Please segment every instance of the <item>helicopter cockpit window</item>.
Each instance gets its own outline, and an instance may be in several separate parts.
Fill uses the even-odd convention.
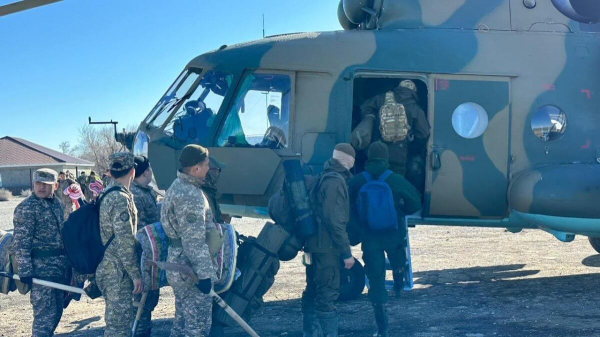
[[[259,147],[276,149],[287,148],[288,144],[291,80],[289,75],[265,73],[253,73],[246,76],[238,92],[218,138],[218,146],[225,147]]]
[[[559,140],[565,133],[567,125],[567,118],[566,113],[556,106],[550,105],[546,105],[537,109],[537,111],[532,115],[531,122],[531,126],[534,133],[537,137],[544,141],[552,141]]]
[[[183,98],[178,110],[164,130],[170,134],[177,140],[185,144],[196,143],[204,144],[207,139],[205,137],[209,136],[208,130],[213,124],[215,117],[219,110],[228,91],[232,81],[232,75],[226,72],[217,70],[209,70],[204,75],[200,81],[193,86]]]
[[[161,127],[168,118],[173,110],[194,84],[197,80],[202,70],[197,68],[191,68],[184,70],[172,85],[164,96],[158,102],[149,115],[146,122],[156,127]]]
[[[454,111],[452,117],[452,126],[457,134],[464,138],[471,139],[481,136],[487,128],[488,124],[488,114],[482,106],[476,103],[470,102],[459,105]]]

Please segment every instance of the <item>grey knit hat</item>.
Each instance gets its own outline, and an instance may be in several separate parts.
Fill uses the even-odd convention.
[[[356,154],[354,149],[350,144],[346,143],[340,143],[335,146],[335,150],[346,153],[347,154],[354,158],[356,157]]]

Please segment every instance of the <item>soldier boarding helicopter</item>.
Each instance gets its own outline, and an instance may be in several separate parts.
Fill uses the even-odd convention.
[[[337,13],[344,31],[280,35],[220,48],[193,58],[140,125],[133,146],[135,153],[150,156],[159,188],[166,189],[176,177],[178,154],[185,145],[195,143],[208,147],[212,155],[225,164],[219,186],[223,211],[234,216],[267,217],[266,206],[270,196],[281,186],[284,178],[282,162],[300,158],[307,173],[318,174],[338,142],[351,142],[352,132],[360,121],[360,107],[366,99],[392,90],[404,79],[415,83],[417,100],[431,127],[430,135],[423,145],[424,164],[416,169],[422,178],[424,197],[422,214],[409,220],[411,224],[499,227],[516,233],[524,228],[543,229],[566,243],[577,234],[587,236],[600,253],[600,185],[600,140],[598,111],[600,96],[600,38],[600,3],[583,0],[342,0]]]

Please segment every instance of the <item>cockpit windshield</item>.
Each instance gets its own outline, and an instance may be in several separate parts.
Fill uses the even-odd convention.
[[[159,101],[147,117],[146,121],[147,123],[157,127],[161,127],[167,119],[172,111],[192,87],[197,80],[202,70],[197,68],[190,68],[183,71],[171,86],[167,92]]]
[[[204,75],[194,86],[181,100],[176,108],[177,111],[171,119],[165,129],[166,132],[172,135],[179,141],[183,143],[204,143],[204,137],[209,134],[205,131],[212,126],[215,118],[232,83],[232,75],[223,71],[215,70],[209,70]]]
[[[156,127],[165,127],[165,131],[183,143],[202,142],[202,138],[208,134],[204,131],[211,126],[231,85],[232,75],[226,72],[217,70],[207,70],[201,78],[202,69],[196,68],[189,68],[183,72],[157,104],[147,118],[147,123]]]

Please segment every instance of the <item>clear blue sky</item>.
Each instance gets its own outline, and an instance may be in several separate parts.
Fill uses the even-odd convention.
[[[0,138],[6,135],[20,137],[57,150],[61,141],[76,142],[79,127],[86,123],[89,115],[94,120],[118,120],[120,127],[140,123],[186,64],[194,57],[223,45],[262,38],[262,14],[265,14],[266,35],[306,31],[341,30],[337,18],[338,0],[151,0],[65,0],[57,3],[6,16],[0,18]],[[0,5],[17,1],[13,0],[0,0]]]

